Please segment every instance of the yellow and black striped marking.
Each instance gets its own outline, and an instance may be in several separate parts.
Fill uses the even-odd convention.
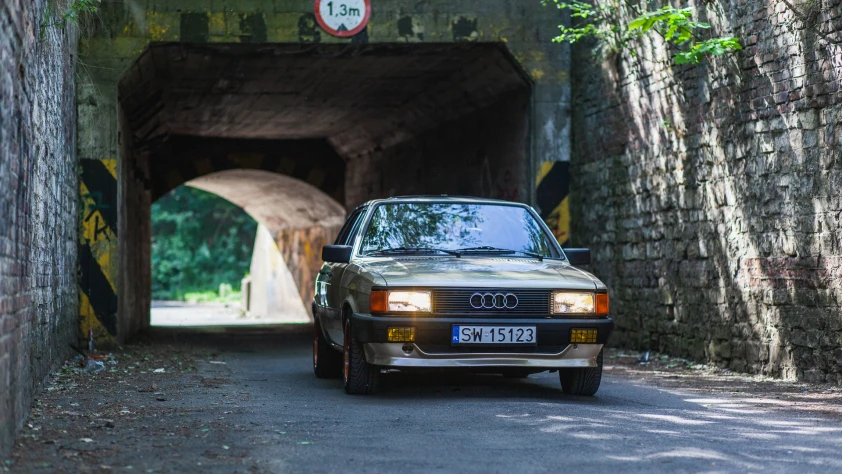
[[[89,331],[93,331],[97,345],[101,347],[113,344],[117,333],[117,312],[118,302],[116,290],[117,264],[117,227],[118,221],[116,159],[104,160],[80,160],[80,185],[81,233],[79,246],[80,330],[83,339],[88,339]]]
[[[543,162],[537,178],[537,203],[542,217],[552,231],[559,243],[563,246],[568,243],[570,235],[569,191],[570,183],[569,162],[559,161],[555,162]]]

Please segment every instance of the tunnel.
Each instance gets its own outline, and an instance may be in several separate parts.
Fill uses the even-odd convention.
[[[217,194],[240,206],[269,229],[294,277],[306,308],[312,299],[314,277],[320,265],[320,246],[332,242],[347,212],[368,200],[398,195],[433,194],[466,195],[529,202],[534,177],[530,157],[531,81],[501,43],[398,44],[221,44],[151,43],[126,73],[118,85],[121,163],[118,170],[120,215],[119,234],[118,337],[133,334],[149,324],[150,290],[150,205],[169,191],[185,183]]]

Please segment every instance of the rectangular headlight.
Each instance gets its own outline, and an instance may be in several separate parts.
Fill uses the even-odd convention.
[[[388,304],[389,311],[402,312],[431,312],[431,293],[428,291],[389,291]]]
[[[372,312],[377,312],[381,313],[390,312],[431,312],[432,308],[431,301],[431,293],[428,291],[392,291],[376,290],[371,292],[370,299],[370,308]]]
[[[553,295],[553,314],[581,313],[595,313],[595,293],[556,292]]]

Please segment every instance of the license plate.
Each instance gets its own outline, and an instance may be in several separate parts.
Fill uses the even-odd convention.
[[[453,345],[482,344],[536,344],[536,328],[533,326],[470,326],[454,325],[452,328],[452,336],[451,340]]]

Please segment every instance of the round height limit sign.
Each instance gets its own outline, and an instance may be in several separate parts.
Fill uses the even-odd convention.
[[[316,0],[315,5],[315,15],[318,22],[325,31],[332,35],[340,37],[348,37],[356,35],[365,28],[369,19],[371,11],[370,0]]]

